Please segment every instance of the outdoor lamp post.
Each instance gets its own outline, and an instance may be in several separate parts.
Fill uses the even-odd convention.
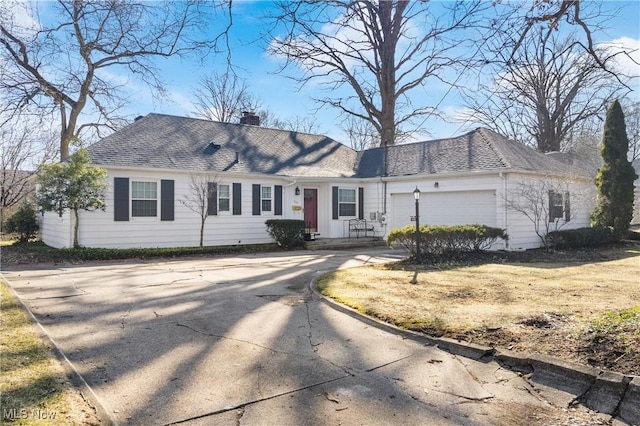
[[[420,191],[416,185],[416,189],[413,192],[414,197],[415,201],[415,205],[416,213],[415,211],[416,229],[415,237],[416,239],[416,259],[419,263],[420,255],[420,236],[419,213],[419,207]]]

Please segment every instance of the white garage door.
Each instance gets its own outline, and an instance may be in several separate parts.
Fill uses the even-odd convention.
[[[464,191],[462,192],[450,192],[422,193],[420,200],[420,225],[453,225],[480,224],[496,227],[496,198],[495,191]],[[415,214],[415,201],[412,193],[391,194],[391,201],[390,224],[393,229],[416,223],[410,220]]]

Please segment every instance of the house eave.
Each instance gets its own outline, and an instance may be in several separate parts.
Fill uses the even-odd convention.
[[[366,182],[375,182],[384,181],[388,182],[399,181],[409,181],[419,179],[439,178],[441,179],[448,178],[473,177],[480,176],[496,176],[510,174],[517,174],[535,176],[540,176],[542,175],[557,178],[569,178],[577,180],[591,180],[588,176],[584,175],[565,173],[550,171],[542,171],[522,169],[504,168],[496,168],[498,169],[449,172],[435,173],[416,174],[397,176],[382,176],[362,178],[357,178],[361,181]]]

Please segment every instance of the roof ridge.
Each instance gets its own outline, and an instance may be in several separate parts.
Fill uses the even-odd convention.
[[[355,149],[325,134],[283,129],[261,125],[255,125],[229,122],[212,120],[206,118],[186,116],[163,113],[151,112],[141,118],[144,118],[152,115],[173,118],[219,124],[247,128],[259,129],[283,133],[314,136],[318,137],[319,136],[323,137],[341,144],[353,151],[357,151]]]
[[[490,130],[480,127],[475,130],[485,142],[493,152],[497,155],[500,162],[505,168],[513,168],[513,165],[508,162],[504,153],[501,149],[499,149],[485,133]],[[496,132],[491,132],[494,133]]]

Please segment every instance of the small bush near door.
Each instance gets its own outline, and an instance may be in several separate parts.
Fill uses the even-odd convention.
[[[280,247],[287,249],[291,249],[304,247],[304,220],[284,219],[273,219],[265,222],[269,234]]]

